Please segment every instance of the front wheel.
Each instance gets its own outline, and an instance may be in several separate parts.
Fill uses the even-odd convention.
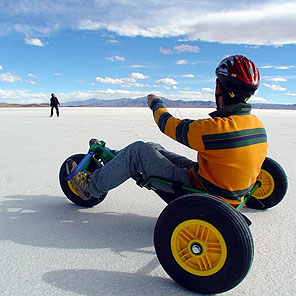
[[[224,201],[210,195],[198,194],[191,194],[177,199],[168,204],[159,217],[155,227],[154,238],[154,243],[157,256],[161,265],[171,278],[184,287],[197,293],[210,294],[221,293],[230,290],[239,284],[246,276],[251,266],[253,259],[254,250],[252,237],[249,228],[240,213]]]
[[[263,163],[259,174],[257,180],[260,184],[260,186],[254,193],[250,199],[246,202],[246,206],[250,208],[264,210],[273,207],[282,201],[287,191],[288,185],[287,177],[285,172],[283,168],[274,160],[268,157],[267,156]]]
[[[68,199],[72,202],[80,206],[85,207],[92,207],[102,202],[105,198],[107,194],[108,193],[106,193],[98,199],[99,198],[92,197],[92,198],[88,200],[84,200],[80,198],[76,189],[72,184],[71,181],[65,179],[67,175],[66,167],[66,163],[68,159],[70,158],[78,164],[83,158],[84,158],[85,154],[77,154],[70,156],[70,157],[64,161],[60,169],[59,176],[59,180],[62,190]],[[87,170],[91,173],[92,172],[101,167],[102,165],[97,159],[93,158],[91,158],[91,160]]]

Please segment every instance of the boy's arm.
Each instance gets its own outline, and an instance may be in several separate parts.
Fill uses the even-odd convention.
[[[154,95],[147,95],[147,103],[150,108],[153,112],[154,119],[160,130],[165,134],[175,140],[195,150],[199,150],[202,149],[201,144],[199,140],[198,134],[200,129],[196,127],[197,121],[193,120],[186,119],[182,120],[174,117],[168,112],[164,105],[162,100],[158,97]],[[192,138],[192,131],[194,135],[195,141],[190,141],[190,132]],[[192,127],[192,123],[195,123],[194,133]]]

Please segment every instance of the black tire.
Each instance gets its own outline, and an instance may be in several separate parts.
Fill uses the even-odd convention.
[[[71,183],[64,178],[67,176],[66,165],[67,158],[63,163],[60,169],[59,176],[59,180],[62,190],[68,199],[72,202],[80,206],[85,207],[92,207],[102,202],[105,198],[107,194],[107,193],[100,197],[99,199],[94,197],[86,201],[80,198],[76,191],[74,190],[76,189],[71,186]],[[97,169],[101,167],[102,165],[97,159],[93,158],[92,158],[88,167],[88,172],[93,172]],[[78,163],[82,160],[85,155],[86,154],[76,154],[69,157],[77,163]]]
[[[254,253],[253,240],[249,228],[239,212],[225,202],[213,196],[200,194],[191,194],[179,198],[168,204],[159,217],[156,224],[154,234],[154,243],[157,256],[160,263],[169,276],[179,284],[185,288],[198,293],[210,294],[221,293],[230,290],[239,284],[246,276],[252,264]]]
[[[273,207],[282,201],[287,191],[288,186],[288,182],[286,174],[283,168],[274,160],[268,157],[267,156],[262,165],[260,173],[257,179],[262,185],[256,190],[251,198],[247,201],[246,206],[250,208],[256,209],[263,210]]]

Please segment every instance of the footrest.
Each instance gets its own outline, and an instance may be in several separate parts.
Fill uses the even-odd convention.
[[[88,151],[88,152],[77,166],[70,174],[65,177],[65,181],[66,179],[67,181],[72,179],[77,173],[83,169],[83,167],[92,156],[94,152],[90,151]]]

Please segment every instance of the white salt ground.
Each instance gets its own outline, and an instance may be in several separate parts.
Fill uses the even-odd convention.
[[[195,159],[195,152],[177,143],[160,133],[153,120],[151,111],[147,108],[61,108],[61,118],[49,118],[49,110],[42,108],[0,109],[0,178],[1,182],[0,191],[0,295],[4,296],[87,295],[197,295],[180,287],[169,278],[158,263],[153,246],[153,230],[158,216],[165,206],[164,202],[152,192],[138,187],[131,180],[110,192],[104,202],[96,207],[85,209],[75,206],[66,199],[59,186],[58,175],[61,164],[69,155],[87,152],[89,139],[93,137],[105,140],[110,147],[118,149],[136,140],[155,141],[172,150]],[[296,111],[252,110],[261,118],[268,132],[269,146],[269,155],[281,164],[286,171],[289,181],[289,190],[284,201],[275,208],[262,212],[244,208],[243,211],[253,222],[251,229],[255,245],[255,259],[251,270],[244,282],[224,295],[295,295],[296,287],[296,222],[295,185]],[[170,109],[174,116],[186,118],[205,118],[212,109]]]

